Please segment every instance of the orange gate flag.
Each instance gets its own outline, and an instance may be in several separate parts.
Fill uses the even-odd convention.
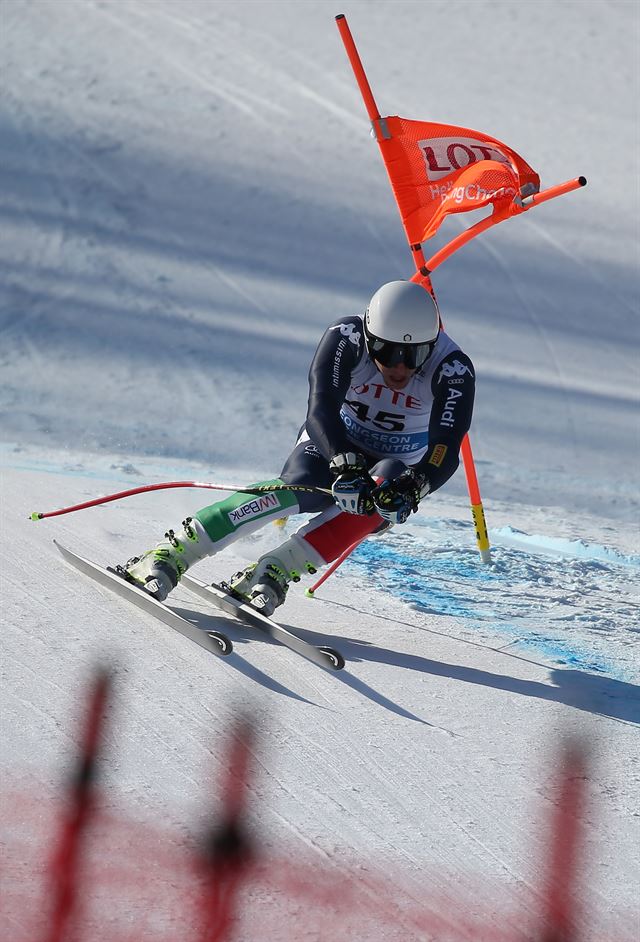
[[[493,203],[495,213],[504,218],[524,211],[522,199],[540,191],[540,177],[514,150],[485,133],[444,124],[411,120],[395,116],[376,119],[378,140],[409,243],[418,244],[432,237],[448,214],[472,211]]]

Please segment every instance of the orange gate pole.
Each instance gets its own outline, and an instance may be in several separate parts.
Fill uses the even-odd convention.
[[[494,212],[456,236],[429,259],[424,269],[414,275],[411,280],[421,284],[425,275],[429,276],[439,265],[465,244],[487,229],[510,217]],[[556,185],[527,198],[522,205],[522,212],[526,211],[547,201],[585,186],[587,182],[584,175],[561,184]]]
[[[344,14],[338,14],[335,19],[359,88],[378,143],[390,136],[385,120],[381,117],[369,84],[367,77]],[[461,449],[469,492],[478,548],[483,563],[491,563],[490,545],[469,436],[465,435]],[[425,258],[421,244],[411,243],[403,220],[403,226],[416,268],[416,273],[411,280],[420,282],[430,293],[434,294],[429,276],[430,271]]]

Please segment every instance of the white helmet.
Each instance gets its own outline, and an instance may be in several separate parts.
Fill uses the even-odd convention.
[[[391,367],[402,361],[408,368],[417,369],[423,365],[431,353],[439,335],[440,323],[439,312],[435,300],[427,290],[417,283],[408,281],[393,281],[382,286],[373,296],[365,313],[365,335],[371,357],[385,366]]]

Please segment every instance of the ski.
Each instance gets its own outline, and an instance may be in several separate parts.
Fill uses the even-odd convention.
[[[67,562],[102,585],[156,617],[185,636],[214,654],[224,656],[229,655],[233,649],[232,643],[227,636],[219,632],[200,629],[140,588],[127,581],[113,571],[105,568],[69,550],[54,539],[54,544]]]
[[[270,618],[264,615],[226,589],[223,585],[206,583],[189,575],[183,575],[180,584],[202,598],[210,602],[228,614],[239,619],[252,628],[256,628],[290,649],[321,667],[335,671],[342,669],[345,665],[344,657],[337,651],[329,647],[314,645],[302,639]]]

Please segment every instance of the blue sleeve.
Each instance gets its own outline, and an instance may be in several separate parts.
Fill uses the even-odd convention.
[[[340,410],[350,385],[352,373],[364,351],[364,340],[361,318],[353,316],[341,319],[327,329],[318,346],[309,371],[309,394],[306,430],[325,458],[329,460],[338,453],[354,449],[347,439],[345,427],[340,417]]]

